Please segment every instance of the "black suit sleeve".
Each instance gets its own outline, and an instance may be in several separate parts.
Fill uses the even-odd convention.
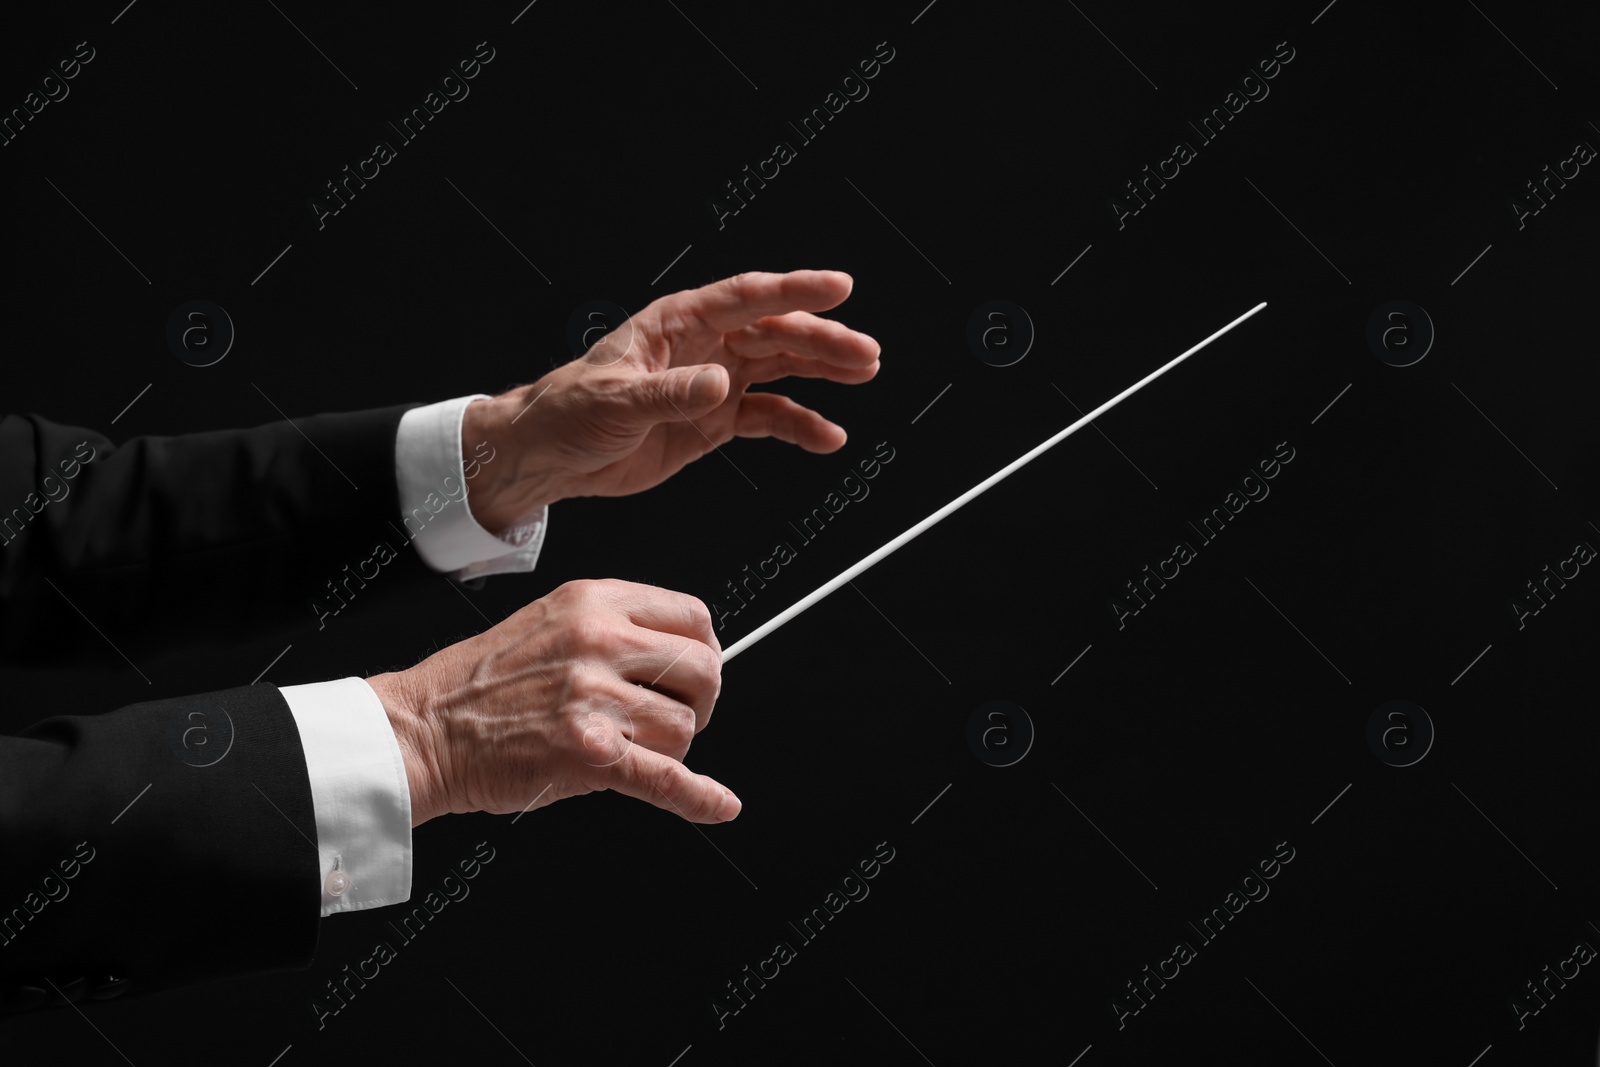
[[[0,662],[55,663],[88,659],[122,663],[117,650],[135,660],[177,638],[205,642],[316,620],[311,603],[343,567],[371,554],[375,542],[402,535],[394,450],[398,425],[407,405],[347,414],[326,414],[239,430],[135,438],[117,446],[95,431],[60,425],[34,415],[0,417]],[[414,580],[430,572],[409,551],[392,568]],[[384,582],[377,594],[387,597],[408,578]]]
[[[163,989],[204,980],[310,964],[321,914],[315,812],[299,734],[289,707],[274,686],[257,686],[137,704],[102,714],[59,714],[0,739],[0,1013]],[[101,434],[32,416],[0,417],[0,662],[35,664],[97,658],[118,664],[173,641],[223,637],[314,618],[309,601],[340,564],[369,554],[376,539],[393,536],[399,509],[394,447],[403,406],[344,415],[322,415],[235,431],[137,438],[116,446]],[[384,569],[430,575],[411,552]],[[14,724],[35,718],[8,696],[3,708]],[[206,745],[185,744],[185,731],[205,729]],[[396,575],[383,583],[390,593],[407,581]]]
[[[153,991],[206,980],[309,965],[317,942],[320,864],[311,791],[295,721],[279,690],[266,684],[134,705],[100,715],[51,717],[0,743],[0,1015]],[[202,726],[209,732],[206,746],[184,746],[184,731]]]

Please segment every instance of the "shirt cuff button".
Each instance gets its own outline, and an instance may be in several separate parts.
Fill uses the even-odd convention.
[[[341,897],[353,884],[347,873],[336,867],[327,876],[324,883],[324,891],[328,896],[336,898]]]

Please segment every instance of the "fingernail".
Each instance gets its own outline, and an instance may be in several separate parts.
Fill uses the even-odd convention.
[[[715,395],[717,374],[715,370],[707,368],[695,375],[691,382],[691,395],[699,402],[709,402]]]
[[[732,792],[724,787],[723,791],[725,795],[722,807],[719,810],[719,817],[721,821],[730,821],[738,816],[742,809],[742,803]]]

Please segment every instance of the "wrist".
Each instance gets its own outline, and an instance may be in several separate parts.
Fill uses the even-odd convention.
[[[471,401],[464,411],[461,432],[461,444],[467,487],[467,506],[478,525],[497,535],[528,515],[561,498],[555,489],[556,473],[547,456],[542,454],[535,441],[534,413],[529,410],[533,386],[523,386],[495,397]]]
[[[448,811],[439,800],[442,794],[440,778],[433,755],[432,732],[422,711],[423,703],[415,679],[409,671],[400,671],[377,675],[366,679],[383,706],[402,756],[411,808],[411,823],[414,828]]]

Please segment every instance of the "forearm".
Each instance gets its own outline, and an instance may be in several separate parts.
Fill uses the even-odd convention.
[[[67,994],[80,978],[93,989],[115,976],[128,994],[309,963],[317,937],[317,860],[311,799],[294,720],[274,687],[256,686],[132,705],[102,714],[57,716],[37,723],[15,737],[0,737],[0,840],[5,844],[0,867],[0,914],[12,921],[0,933],[0,1002],[13,990],[61,988]],[[207,907],[249,917],[243,922],[205,920]]]
[[[339,415],[320,415],[243,430],[133,439],[119,446],[88,429],[62,426],[35,416],[6,416],[0,425],[0,587],[0,649],[8,659],[46,662],[72,657],[75,643],[62,636],[81,632],[85,616],[128,652],[158,637],[216,635],[220,623],[240,633],[311,617],[307,605],[342,565],[367,556],[399,512],[394,465],[394,436],[404,407]],[[93,455],[67,480],[59,463],[88,451]]]

